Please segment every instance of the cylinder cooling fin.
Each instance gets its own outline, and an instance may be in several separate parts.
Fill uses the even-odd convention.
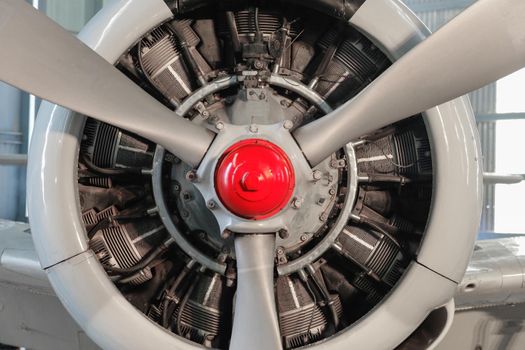
[[[216,132],[225,126],[243,127],[248,133],[257,134],[257,129],[279,124],[292,130],[324,116],[355,96],[391,65],[391,61],[378,46],[346,22],[362,1],[345,2],[348,6],[335,16],[325,9],[331,1],[313,1],[311,7],[295,1],[180,1],[167,1],[175,16],[155,25],[118,58],[115,66],[139,86],[172,111],[174,118],[184,118]],[[287,189],[283,206],[291,212],[286,223],[273,233],[276,238],[274,261],[273,288],[282,348],[293,349],[318,344],[337,337],[357,324],[389,297],[417,259],[430,217],[436,180],[435,156],[428,126],[419,114],[366,135],[336,152],[313,168],[307,185],[287,179],[286,186],[309,190],[300,192]],[[87,246],[111,282],[130,304],[159,328],[198,347],[229,349],[233,330],[238,282],[235,234],[216,213],[222,202],[210,201],[198,180],[196,169],[156,144],[137,135],[85,116],[77,166],[78,199],[87,238]],[[251,191],[265,179],[240,175],[241,195],[251,200]],[[296,165],[289,164],[281,169],[289,171]]]

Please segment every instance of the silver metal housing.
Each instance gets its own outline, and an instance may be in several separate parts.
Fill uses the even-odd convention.
[[[70,111],[45,102],[39,113],[31,150],[28,179],[30,216],[35,244],[42,264],[58,296],[78,323],[97,344],[106,349],[140,349],[152,347],[158,348],[189,349],[197,347],[181,338],[176,337],[150,322],[124,298],[110,281],[97,260],[88,249],[85,229],[80,220],[76,183],[76,164],[84,120]],[[323,349],[391,349],[401,342],[417,327],[430,311],[448,302],[452,297],[466,267],[478,227],[481,201],[481,181],[479,143],[470,107],[465,97],[426,111],[425,118],[431,139],[435,173],[435,186],[429,223],[418,257],[389,295],[373,310],[350,328],[312,348]],[[83,31],[79,37],[111,63],[146,32],[172,15],[162,0],[121,0],[110,4],[97,15]],[[429,34],[414,15],[399,0],[367,0],[350,22],[373,41],[395,60]],[[225,217],[224,223],[242,229],[244,223],[230,221]],[[458,213],[462,213],[461,220],[453,220]],[[388,330],[377,336],[377,329]],[[275,219],[274,226],[280,226]]]

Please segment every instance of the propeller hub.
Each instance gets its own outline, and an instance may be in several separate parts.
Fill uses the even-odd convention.
[[[237,216],[254,220],[264,219],[273,216],[286,206],[292,195],[295,185],[295,177],[293,167],[288,157],[284,151],[273,143],[260,139],[248,139],[239,142],[228,148],[219,161],[215,174],[215,188],[218,196],[225,207]]]

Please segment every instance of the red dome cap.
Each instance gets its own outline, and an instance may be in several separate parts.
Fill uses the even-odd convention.
[[[293,167],[285,152],[275,145],[267,141],[259,139],[246,139],[235,144],[227,150],[219,161],[215,174],[215,185],[216,191],[222,203],[233,213],[240,217],[257,220],[273,216],[286,206],[294,190],[295,182]]]

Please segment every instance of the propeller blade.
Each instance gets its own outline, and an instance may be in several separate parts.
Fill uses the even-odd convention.
[[[396,62],[357,96],[333,112],[296,130],[294,136],[312,166],[317,164],[341,147],[375,130],[438,105],[482,87],[525,66],[525,0],[480,0],[466,10]]]
[[[40,97],[81,113],[140,135],[163,146],[183,160],[192,165],[198,165],[213,139],[213,133],[186,120],[176,117],[174,113],[150,96],[119,71],[76,38],[22,0],[0,0],[0,80]]]
[[[254,350],[281,349],[282,347],[274,294],[274,270],[275,236],[271,234],[237,234],[235,238],[235,250],[237,262],[237,288],[234,313],[234,321],[230,349],[235,350],[250,349]]]

